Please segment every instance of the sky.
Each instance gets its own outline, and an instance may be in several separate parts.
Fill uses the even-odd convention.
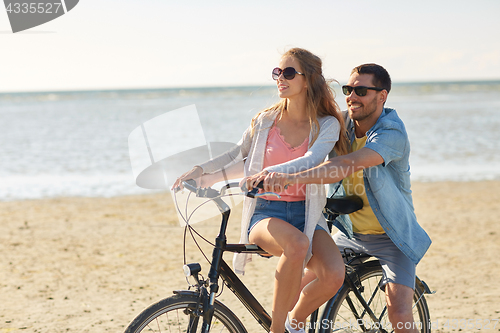
[[[303,47],[321,57],[325,77],[346,82],[352,68],[362,63],[373,62],[380,64],[388,70],[394,82],[500,80],[500,0],[453,1],[445,0],[402,1],[398,0],[358,1],[277,1],[262,0],[240,1],[102,0],[81,0],[73,10],[50,22],[16,34],[12,33],[6,11],[0,9],[0,92],[120,89],[256,85],[272,85],[271,70],[276,67],[282,54],[291,47]]]

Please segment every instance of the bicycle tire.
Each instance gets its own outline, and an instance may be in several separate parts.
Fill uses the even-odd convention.
[[[192,313],[196,308],[201,309],[201,305],[198,304],[198,297],[196,293],[188,294],[180,293],[182,294],[176,294],[151,305],[140,313],[129,325],[126,329],[124,333],[157,332],[200,332],[203,318],[195,315],[191,316]],[[236,315],[224,305],[216,300],[214,304],[214,311],[211,329],[212,332],[248,333]],[[199,319],[198,325],[196,330],[189,329],[190,318]]]
[[[364,309],[350,287],[346,284],[344,284],[334,299],[330,300],[325,307],[319,326],[318,332],[328,333],[339,332],[345,333],[364,332],[394,332],[394,328],[389,321],[386,306],[385,294],[378,286],[379,282],[382,278],[382,269],[378,260],[372,260],[356,266],[352,276],[358,279],[364,288],[362,294],[366,301],[374,313],[379,319],[380,324],[375,324],[366,313],[362,316],[360,321],[357,320],[347,301],[347,296],[349,296],[358,314],[363,314]],[[414,322],[413,327],[415,327],[419,333],[430,333],[431,329],[430,316],[426,301],[423,295],[424,291],[416,286],[413,301],[413,310]],[[360,326],[361,322],[365,327]]]

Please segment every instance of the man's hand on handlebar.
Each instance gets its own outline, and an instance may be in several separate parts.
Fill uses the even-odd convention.
[[[289,179],[289,175],[281,173],[271,172],[270,174],[266,169],[254,175],[246,178],[242,180],[241,184],[246,183],[247,188],[250,190],[257,186],[262,180],[264,183],[263,188],[265,192],[273,192],[278,193],[284,191],[288,186],[291,182]]]
[[[264,170],[252,176],[243,178],[240,183],[240,186],[242,189],[245,188],[249,191],[257,187],[258,184],[264,180],[266,176],[269,172]]]

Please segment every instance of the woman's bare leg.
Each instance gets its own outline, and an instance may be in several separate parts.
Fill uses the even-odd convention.
[[[308,262],[307,267],[311,272],[305,277],[311,280],[315,274],[315,278],[303,288],[298,301],[290,314],[290,320],[292,327],[302,328],[308,316],[315,310],[329,299],[334,296],[344,281],[345,269],[343,260],[339,250],[332,238],[325,230],[316,230],[313,239],[313,255],[310,261]]]
[[[299,290],[296,295],[294,299],[292,309],[298,301],[301,293],[300,291],[307,285],[311,282],[316,279],[316,277],[315,273],[307,269],[304,270],[304,271]]]
[[[272,309],[272,317],[271,332],[278,333],[283,333],[285,329],[284,325],[288,311],[293,307],[295,296],[299,291],[302,275],[304,262],[309,246],[309,241],[306,235],[290,224],[282,220],[274,218],[269,218],[261,221],[254,226],[249,236],[250,242],[255,243],[267,252],[280,257],[276,270],[275,276],[273,302]]]

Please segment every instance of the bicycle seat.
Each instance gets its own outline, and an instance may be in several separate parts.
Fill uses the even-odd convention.
[[[363,202],[361,198],[357,196],[353,195],[353,196],[340,197],[336,198],[327,198],[327,202],[324,208],[330,213],[335,214],[339,214],[343,215],[352,213],[359,210],[363,207]]]

